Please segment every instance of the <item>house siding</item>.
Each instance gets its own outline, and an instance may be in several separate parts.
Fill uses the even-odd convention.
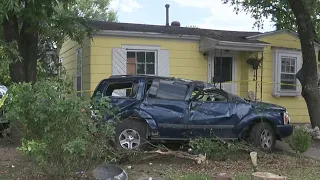
[[[193,41],[169,39],[141,38],[118,37],[106,36],[95,36],[90,43],[91,52],[90,57],[90,69],[91,73],[90,80],[90,89],[93,90],[96,86],[102,79],[107,78],[112,75],[112,48],[120,48],[124,45],[145,45],[160,46],[160,48],[165,50],[169,50],[170,54],[170,76],[190,79],[195,80],[208,81],[208,69],[207,71],[208,58],[199,52],[199,41]]]
[[[113,56],[112,52],[114,48],[122,48],[123,45],[132,45],[139,46],[143,45],[160,46],[161,49],[170,51],[170,76],[203,81],[209,81],[208,76],[208,57],[199,52],[199,41],[193,41],[170,39],[144,38],[105,36],[96,36],[92,39],[86,40],[83,47],[83,90],[94,90],[99,82],[103,79],[107,78],[112,75],[112,62]],[[276,104],[286,107],[290,114],[292,123],[309,123],[310,121],[305,101],[301,96],[295,97],[283,97],[276,98],[272,95],[273,89],[273,80],[274,68],[273,64],[274,60],[272,46],[297,49],[301,49],[300,42],[298,38],[288,33],[275,33],[261,38],[258,40],[270,43],[270,46],[264,48],[263,77],[263,82],[270,82],[262,84],[262,98],[260,94],[261,87],[260,83],[261,77],[261,69],[258,70],[258,76],[257,99],[261,99],[265,102]],[[237,94],[243,97],[248,97],[248,92],[251,91],[255,92],[256,84],[252,81],[254,78],[254,73],[252,66],[248,65],[246,61],[254,53],[250,52],[239,52],[237,58],[237,78],[233,80],[237,82]],[[76,49],[82,47],[75,42],[71,41],[66,41],[62,47],[60,55],[63,59],[63,64],[69,73],[75,77],[76,69]],[[92,92],[87,95],[91,96]]]
[[[90,60],[90,45],[89,47],[90,42],[89,39],[85,39],[82,46],[78,43],[74,41],[68,39],[63,44],[59,52],[60,59],[61,58],[63,58],[62,66],[63,65],[69,75],[73,77],[75,85],[75,89],[76,87],[76,53],[77,49],[82,48],[82,65],[83,63],[82,72],[82,90],[86,90],[90,89]],[[84,91],[83,96],[87,99],[90,95],[91,94],[85,92]]]
[[[272,95],[273,87],[272,83],[263,83],[263,89],[262,98],[264,102],[267,102],[280,105],[286,107],[290,115],[292,123],[309,123],[310,120],[306,104],[304,100],[301,95],[297,97],[282,97],[276,98]],[[271,46],[264,48],[263,76],[263,82],[273,82],[273,78],[274,70],[273,61],[275,60],[273,56],[272,46],[287,48],[301,49],[300,40],[296,37],[290,34],[286,33],[280,33],[278,34],[270,35],[259,39],[259,40],[270,43]],[[253,70],[250,69],[249,76],[253,76]],[[258,77],[260,81],[260,68],[258,71]],[[250,90],[254,91],[252,84],[249,88]]]

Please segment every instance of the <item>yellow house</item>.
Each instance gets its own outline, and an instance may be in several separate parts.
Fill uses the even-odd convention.
[[[222,80],[221,87],[225,90],[245,98],[249,97],[283,106],[287,108],[293,123],[310,123],[305,101],[301,96],[301,87],[295,75],[302,65],[302,56],[299,38],[295,33],[285,30],[270,32],[266,33],[216,30],[180,27],[178,22],[162,26],[154,25],[119,23],[95,21],[91,24],[101,30],[90,39],[85,39],[82,46],[73,41],[66,41],[60,51],[60,56],[64,66],[70,74],[74,76],[78,91],[86,90],[93,91],[101,80],[112,75],[135,74],[143,74],[165,76],[171,76],[202,81],[211,82],[218,77]],[[251,61],[252,57],[262,60],[257,70],[254,70]],[[319,44],[315,43],[316,53],[320,50]],[[91,94],[83,92],[82,95],[87,97]]]

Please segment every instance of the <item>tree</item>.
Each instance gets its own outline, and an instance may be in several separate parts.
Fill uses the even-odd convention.
[[[303,58],[303,63],[302,67],[298,72],[296,76],[302,86],[302,96],[305,100],[307,105],[312,127],[319,126],[320,128],[320,98],[317,86],[318,77],[317,74],[317,64],[314,46],[314,42],[317,41],[317,33],[320,34],[320,25],[319,21],[320,9],[320,1],[316,0],[223,0],[224,3],[230,3],[235,6],[235,12],[241,11],[250,12],[256,20],[255,25],[259,27],[263,24],[263,18],[271,17],[276,24],[277,29],[281,29],[286,28],[298,32],[300,40]]]
[[[5,52],[7,62],[9,62],[10,77],[13,82],[35,82],[37,79],[37,63],[39,59],[48,57],[47,50],[51,50],[62,44],[63,40],[68,37],[81,43],[84,38],[91,35],[95,30],[90,26],[89,21],[91,19],[105,20],[112,21],[116,20],[116,13],[107,9],[110,0],[32,0],[0,0],[0,29],[3,33],[0,33],[0,47],[6,49],[12,44],[16,44],[18,55],[16,54]],[[4,63],[3,58],[0,63]]]

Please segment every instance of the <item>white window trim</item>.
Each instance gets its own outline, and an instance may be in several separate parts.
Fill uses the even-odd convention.
[[[81,62],[80,69],[80,77],[81,81],[80,86],[80,91],[84,90],[83,89],[83,59],[82,48],[78,48],[76,51],[76,90],[79,91],[77,88],[78,78],[78,57],[80,53]],[[81,91],[80,94],[81,98],[83,95],[83,94]]]
[[[156,45],[127,45],[123,44],[122,47],[123,49],[130,50],[152,50],[156,51],[161,49],[161,47]]]
[[[301,85],[298,79],[296,79],[296,83],[297,87],[296,90],[281,90],[281,84],[280,86],[281,80],[281,56],[286,56],[293,57],[297,58],[296,67],[296,72],[297,72],[301,69],[302,65],[302,52],[299,50],[291,50],[279,48],[275,48],[273,51],[273,96],[277,98],[282,97],[296,97],[301,95]]]
[[[161,48],[160,46],[152,45],[122,45],[122,48],[126,50],[126,54],[128,52],[154,52],[155,54],[155,75],[158,75],[158,53],[160,52],[158,52]],[[147,74],[145,75],[149,75],[151,74]]]

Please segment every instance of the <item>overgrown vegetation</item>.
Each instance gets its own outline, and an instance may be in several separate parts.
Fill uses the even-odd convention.
[[[289,137],[288,142],[289,145],[295,152],[300,154],[305,152],[311,147],[312,143],[312,138],[310,134],[306,129],[302,128],[295,128],[293,134]]]
[[[14,125],[18,127],[22,135],[22,145],[19,149],[22,153],[30,157],[49,178],[58,179],[64,179],[75,176],[76,172],[85,171],[89,169],[98,162],[111,160],[115,157],[114,152],[110,143],[114,138],[114,121],[109,123],[104,123],[101,114],[94,122],[90,117],[90,103],[78,97],[73,89],[73,84],[68,76],[65,75],[59,78],[49,78],[45,80],[40,80],[33,84],[27,83],[17,84],[13,84],[8,92],[8,101],[6,105],[6,118]],[[92,103],[98,103],[100,111],[95,111],[98,115],[102,110],[105,115],[115,116],[115,111],[110,106],[109,99],[104,98],[99,101],[95,101]]]
[[[195,139],[191,140],[189,144],[194,152],[200,154],[207,155],[205,156],[209,159],[220,160],[225,160],[234,156],[240,149],[235,143],[226,142],[218,139],[198,138],[199,139]]]

